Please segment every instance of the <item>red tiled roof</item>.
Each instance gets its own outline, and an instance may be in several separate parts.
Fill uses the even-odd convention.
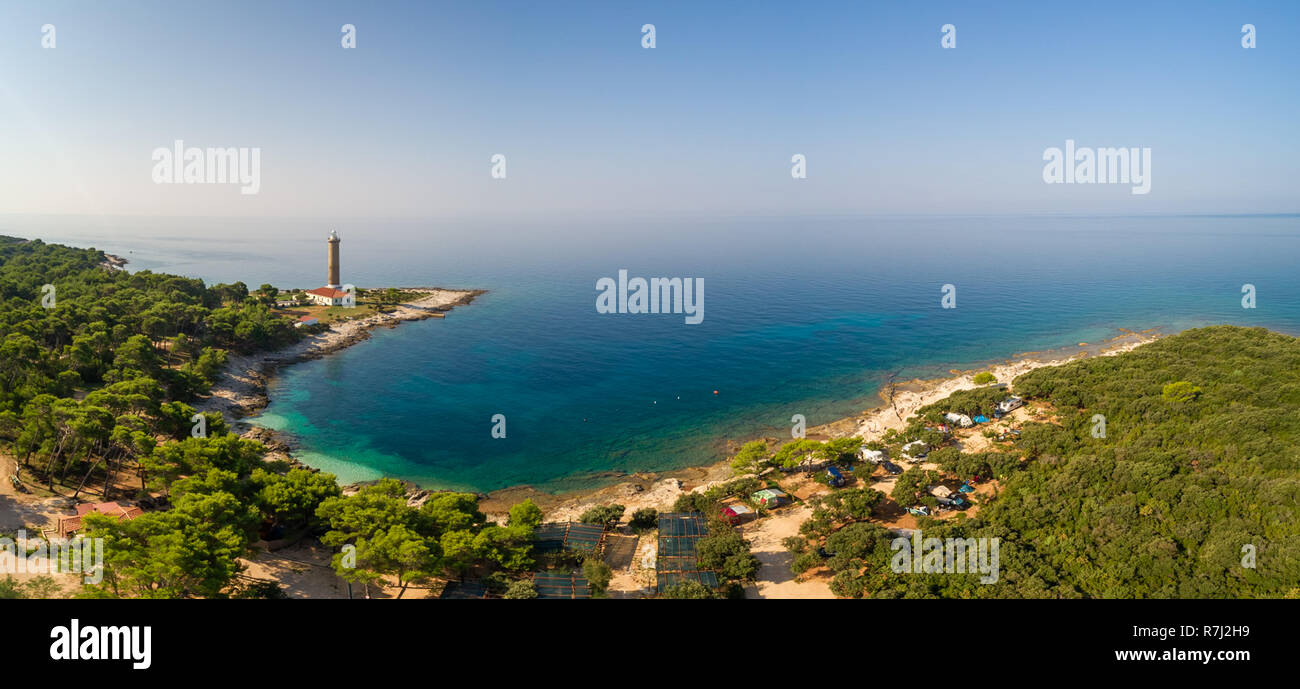
[[[348,293],[343,291],[327,287],[322,287],[306,291],[308,292],[305,293],[320,296],[332,299],[336,299],[346,297]]]
[[[124,506],[116,502],[106,502],[94,504],[86,503],[77,505],[77,516],[71,517],[60,517],[58,523],[58,532],[63,536],[80,530],[83,525],[83,517],[90,512],[96,512],[110,516],[117,516],[119,521],[129,521],[144,514],[143,510],[137,506]]]
[[[78,516],[83,516],[90,511],[94,511],[109,515],[129,515],[131,519],[144,513],[139,507],[133,506],[124,506],[117,502],[106,502],[102,503],[85,503],[77,505],[77,510]]]

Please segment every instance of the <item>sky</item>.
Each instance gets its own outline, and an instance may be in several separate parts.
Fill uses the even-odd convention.
[[[1300,170],[1300,2],[991,2],[654,2],[63,2],[7,0],[0,7],[0,214],[391,218],[867,214],[1061,213],[1296,213]],[[1151,193],[1132,195],[1129,185],[1046,184],[1043,152],[1070,139],[1085,147],[1150,147]],[[180,139],[186,146],[260,149],[260,189],[243,195],[236,184],[155,184],[153,152]],[[1256,26],[1256,48],[1242,48],[1242,25]],[[805,180],[790,176],[795,153],[807,159]],[[506,179],[490,175],[495,154],[506,156]],[[955,26],[956,48],[942,48],[943,25]],[[341,46],[345,23],[356,27],[356,48]],[[646,23],[655,26],[655,48],[641,46]],[[54,25],[55,47],[42,47],[45,24]]]

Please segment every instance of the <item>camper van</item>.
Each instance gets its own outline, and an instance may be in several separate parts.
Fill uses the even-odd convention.
[[[1008,413],[1023,406],[1024,404],[1023,399],[1013,396],[999,403],[998,409],[1002,414]]]

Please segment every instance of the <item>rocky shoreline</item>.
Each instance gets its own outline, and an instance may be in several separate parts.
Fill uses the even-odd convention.
[[[267,447],[266,461],[280,461],[314,472],[320,471],[294,458],[296,449],[291,436],[244,420],[268,406],[270,400],[266,389],[279,367],[321,358],[368,339],[375,327],[394,327],[401,322],[441,317],[457,306],[467,305],[487,290],[452,290],[435,287],[403,288],[426,295],[389,312],[337,323],[324,332],[308,335],[303,341],[277,351],[254,355],[230,355],[225,369],[208,397],[195,405],[199,412],[220,412],[234,431]],[[856,434],[869,439],[889,428],[899,426],[913,409],[974,385],[971,377],[979,371],[992,370],[1000,382],[1009,383],[1016,375],[1040,366],[1059,365],[1082,357],[1119,354],[1163,336],[1154,330],[1138,332],[1120,328],[1122,334],[1107,341],[1047,352],[1021,352],[1001,363],[970,371],[949,370],[950,377],[896,381],[882,387],[878,392],[883,405],[806,430],[809,438],[824,440]],[[551,520],[574,520],[588,507],[618,502],[633,510],[643,507],[663,508],[672,504],[680,494],[702,489],[733,478],[728,459],[711,464],[659,472],[606,472],[590,477],[601,485],[553,494],[525,484],[479,494],[481,509],[491,518],[503,518],[511,505],[531,498]],[[411,503],[417,504],[440,490],[424,488],[404,480]],[[104,268],[124,271],[128,260],[105,252]],[[345,493],[351,493],[374,480],[343,485]],[[771,448],[782,442],[783,438],[763,437]],[[741,443],[729,441],[727,455],[732,454]]]
[[[1001,362],[966,371],[950,370],[948,377],[896,381],[879,389],[881,406],[807,429],[806,437],[822,441],[849,436],[860,436],[868,440],[878,438],[889,428],[900,428],[915,409],[947,397],[958,390],[978,387],[972,380],[975,373],[991,372],[999,383],[1010,383],[1016,376],[1039,367],[1060,365],[1088,357],[1118,355],[1160,338],[1163,334],[1153,329],[1139,332],[1121,328],[1121,335],[1099,343],[1080,343],[1076,346],[1044,352],[1023,352]],[[624,505],[629,512],[646,507],[662,510],[670,507],[680,494],[705,489],[734,478],[728,458],[710,465],[653,473],[649,472],[621,475],[624,480],[594,488],[551,494],[529,486],[516,486],[491,492],[480,502],[481,508],[490,518],[504,516],[510,505],[527,498],[534,500],[551,521],[575,520],[587,508],[615,503]],[[765,440],[770,449],[783,442],[785,438],[763,437],[747,440]],[[740,446],[740,442],[728,442],[728,456]]]
[[[340,323],[289,348],[256,356],[232,355],[222,376],[209,397],[198,405],[199,411],[220,411],[240,436],[260,442],[268,448],[267,461],[280,461],[312,471],[320,471],[293,458],[296,448],[287,435],[242,420],[268,406],[267,385],[279,367],[326,356],[369,338],[372,330],[379,326],[395,327],[399,322],[439,317],[456,306],[470,304],[483,290],[457,291],[420,287],[430,296],[400,306],[393,312]],[[980,371],[991,371],[1001,383],[1009,383],[1015,376],[1038,367],[1064,364],[1081,358],[1119,354],[1163,336],[1161,332],[1121,330],[1122,334],[1107,341],[1046,352],[1022,352],[1005,361],[968,371],[949,370],[950,377],[896,381],[880,388],[880,406],[806,430],[808,438],[824,440],[856,434],[871,439],[890,427],[898,427],[914,409],[975,385],[971,378]],[[558,493],[547,492],[526,484],[478,494],[482,511],[492,519],[503,519],[510,506],[528,498],[535,502],[550,520],[574,520],[589,507],[619,502],[630,511],[644,507],[667,508],[683,493],[701,490],[733,478],[728,459],[711,464],[658,472],[607,472],[591,477],[601,485]],[[424,488],[405,480],[412,505],[441,490]],[[374,480],[343,485],[344,493],[351,493]],[[770,447],[781,443],[783,438],[764,437]],[[728,442],[728,456],[740,443]]]
[[[104,253],[104,260],[100,265],[110,270],[126,270],[126,265],[130,262],[126,259],[112,254]]]
[[[422,298],[400,304],[392,310],[362,318],[335,323],[322,332],[308,334],[301,341],[279,350],[251,355],[230,354],[221,376],[214,384],[208,396],[195,404],[198,412],[219,412],[234,431],[243,437],[260,442],[268,448],[267,461],[285,461],[292,465],[313,471],[318,471],[292,457],[295,448],[291,438],[274,430],[255,425],[245,420],[265,408],[270,402],[267,390],[270,381],[280,367],[320,358],[342,350],[370,338],[372,331],[379,327],[394,327],[403,322],[445,317],[446,313],[458,306],[468,305],[487,290],[452,290],[434,287],[401,288],[423,293]],[[360,483],[343,488],[352,490]]]

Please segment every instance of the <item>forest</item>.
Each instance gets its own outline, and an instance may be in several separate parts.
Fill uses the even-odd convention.
[[[365,587],[382,577],[404,586],[431,576],[456,577],[476,568],[480,572],[521,572],[530,568],[532,532],[542,512],[528,501],[512,508],[507,526],[488,523],[471,494],[437,493],[418,507],[408,503],[406,486],[396,481],[382,481],[344,497],[333,476],[266,460],[262,444],[236,436],[218,414],[198,415],[191,403],[209,390],[230,352],[249,353],[284,346],[300,336],[290,321],[273,313],[264,294],[250,294],[244,283],[208,285],[199,280],[145,271],[130,273],[108,265],[103,252],[0,236],[0,446],[17,460],[18,474],[2,478],[36,495],[102,500],[133,499],[150,509],[130,522],[95,514],[85,517],[86,536],[105,538],[105,576],[100,584],[85,587],[80,595],[94,597],[275,597],[283,594],[276,587],[241,579],[241,559],[260,538],[317,538],[336,549],[333,565],[342,578]],[[11,581],[0,594],[20,595]]]
[[[230,351],[250,352],[288,344],[298,336],[291,324],[251,297],[243,284],[206,286],[199,280],[142,271],[131,273],[106,266],[104,253],[0,236],[0,440],[7,441],[19,462],[19,476],[50,488],[71,482],[74,498],[92,481],[103,489],[122,469],[169,451],[159,441],[188,439],[197,420],[188,401],[207,392]],[[225,424],[219,417],[204,420],[209,437],[196,440],[213,443],[224,434]]]
[[[873,490],[853,499],[822,500],[799,538],[789,539],[797,573],[825,564],[834,574],[832,591],[846,597],[1217,598],[1300,597],[1300,339],[1257,328],[1218,326],[1185,331],[1125,353],[1032,370],[1013,381],[1015,394],[1054,412],[1050,418],[1025,424],[1022,435],[1005,450],[969,454],[949,445],[929,455],[946,476],[998,478],[999,490],[972,519],[963,514],[947,519],[917,518],[926,538],[999,538],[1001,579],[987,586],[970,574],[895,574],[889,566],[895,534],[869,519],[884,496]],[[915,435],[939,409],[983,414],[1003,391],[985,388],[961,392],[926,409],[903,436]],[[935,477],[903,475],[898,484],[927,483]]]

